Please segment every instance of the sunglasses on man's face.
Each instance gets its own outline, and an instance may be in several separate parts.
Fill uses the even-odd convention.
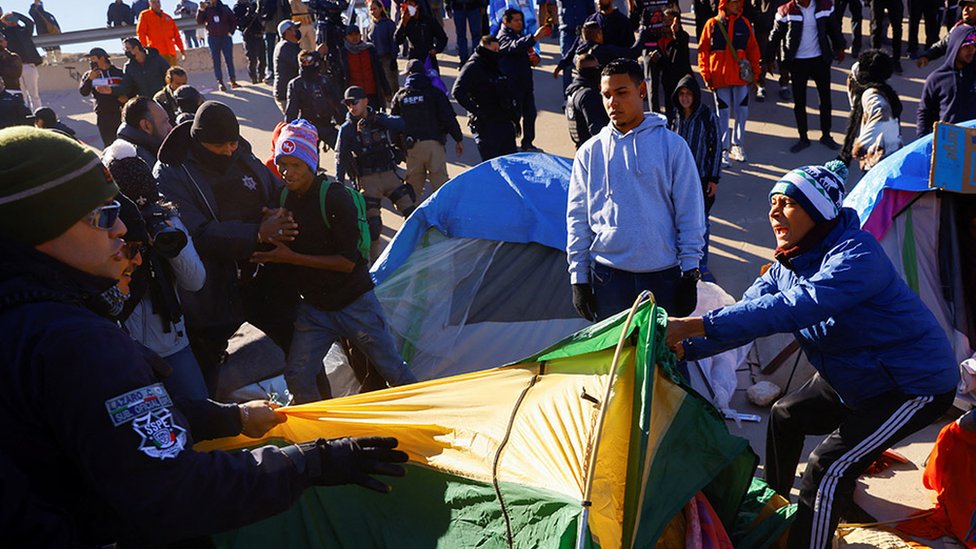
[[[145,253],[145,244],[141,242],[129,242],[127,241],[123,243],[122,253],[126,259],[133,260],[137,255]]]
[[[114,201],[110,204],[105,204],[94,209],[88,216],[89,223],[95,228],[103,230],[111,230],[114,226],[119,216],[121,206],[118,201]]]

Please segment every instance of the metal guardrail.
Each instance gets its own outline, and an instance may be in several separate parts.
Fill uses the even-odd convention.
[[[37,47],[51,47],[82,43],[95,42],[104,40],[119,39],[137,35],[135,25],[130,26],[99,28],[65,32],[58,34],[37,35],[33,37],[34,43]],[[197,24],[195,18],[182,18],[175,20],[177,28],[182,31],[202,29],[203,25]]]

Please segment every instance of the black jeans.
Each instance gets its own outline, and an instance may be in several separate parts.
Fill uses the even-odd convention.
[[[936,0],[909,0],[908,44],[907,49],[909,54],[917,53],[919,44],[918,36],[920,23],[923,16],[925,20],[925,49],[929,48],[939,40],[940,28],[939,12],[940,2]]]
[[[830,93],[830,63],[820,57],[805,59],[793,59],[790,68],[790,74],[794,105],[794,114],[799,136],[803,139],[807,138],[808,128],[806,109],[807,103],[806,99],[808,82],[812,78],[817,88],[819,99],[820,123],[821,132],[825,136],[829,136],[831,129],[832,104]]]
[[[872,47],[878,49],[882,47],[884,36],[884,27],[883,23],[886,13],[888,17],[892,32],[892,58],[897,61],[900,57],[902,52],[902,21],[904,14],[904,7],[901,0],[872,0],[871,7],[871,18],[870,27]]]
[[[863,18],[861,0],[838,0],[836,13],[839,21],[842,19],[844,12],[849,10],[851,17],[852,32],[851,51],[856,56],[861,49],[862,45],[862,20]]]
[[[246,56],[248,60],[248,74],[252,80],[263,80],[265,76],[267,57],[265,36],[261,35],[244,37],[244,47]]]
[[[845,406],[835,391],[818,373],[798,390],[778,400],[771,409],[767,431],[765,464],[767,481],[773,489],[788,499],[806,435],[828,435],[811,453],[801,480],[796,518],[791,528],[788,547],[829,547],[841,515],[850,508],[857,479],[883,452],[899,441],[939,418],[952,404],[955,392],[932,396],[913,396],[890,392],[868,400],[855,409]]]
[[[102,112],[96,113],[96,122],[100,136],[105,147],[107,147],[116,140],[118,128],[122,121],[121,109],[108,112]]]

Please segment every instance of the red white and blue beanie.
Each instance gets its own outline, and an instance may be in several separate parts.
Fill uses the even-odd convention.
[[[790,171],[785,175],[774,185],[769,194],[770,198],[776,194],[783,194],[797,201],[817,224],[831,220],[837,217],[842,207],[844,192],[844,185],[848,171],[843,162],[834,159],[823,166],[803,166]]]
[[[317,173],[319,161],[318,148],[318,137],[316,127],[304,119],[298,119],[282,127],[275,148],[275,164],[283,156],[289,156],[297,158],[305,162],[313,173]]]

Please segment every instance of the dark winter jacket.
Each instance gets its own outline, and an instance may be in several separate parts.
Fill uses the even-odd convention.
[[[856,409],[868,399],[893,391],[908,396],[938,395],[953,391],[959,380],[958,368],[945,333],[927,307],[898,274],[876,238],[859,228],[858,216],[852,209],[843,208],[837,224],[820,243],[792,259],[792,269],[776,261],[746,292],[738,303],[704,314],[705,338],[694,338],[685,348],[685,360],[695,360],[773,333],[792,332],[812,364],[849,407]]]
[[[366,32],[365,40],[372,43],[378,56],[380,57],[394,55],[396,46],[394,38],[396,26],[392,19],[387,17],[377,21],[372,21]]]
[[[180,292],[180,298],[188,326],[199,329],[204,328],[229,331],[228,336],[243,322],[244,316],[239,289],[239,272],[253,272],[248,260],[258,245],[257,237],[261,216],[260,209],[247,219],[229,219],[219,208],[214,182],[223,181],[228,173],[242,174],[240,193],[258,193],[258,202],[271,208],[276,207],[282,184],[261,161],[252,154],[250,144],[244,139],[240,140],[229,169],[218,173],[193,153],[189,133],[191,122],[185,122],[173,130],[160,151],[160,161],[154,169],[161,193],[177,205],[182,220],[189,230],[207,273],[207,278],[203,288],[197,292]]]
[[[219,2],[216,6],[212,6],[208,3],[202,5],[196,16],[197,23],[205,25],[208,36],[221,37],[233,35],[236,30],[237,22],[234,13],[226,4]]]
[[[497,36],[500,46],[499,68],[507,77],[511,85],[518,92],[533,89],[532,68],[530,61],[529,53],[537,42],[532,34],[522,33],[517,33],[511,28],[503,26],[499,29]]]
[[[595,13],[586,18],[586,22],[592,21],[596,21],[600,26],[603,31],[604,43],[608,45],[628,48],[634,43],[634,28],[628,17],[619,10],[615,9],[610,14],[604,14],[600,12]]]
[[[515,111],[512,86],[499,68],[499,54],[479,45],[475,52],[463,66],[453,87],[451,94],[458,103],[469,112],[469,119],[473,118],[473,127],[482,122],[486,124],[512,121]]]
[[[44,9],[41,4],[32,4],[28,13],[35,23],[35,27],[39,36],[54,33],[60,33],[61,29],[54,15]]]
[[[584,143],[609,123],[609,117],[603,105],[599,90],[599,80],[589,80],[577,75],[565,91],[566,101],[565,113],[568,121],[570,136],[577,149]]]
[[[123,67],[124,79],[122,87],[124,95],[131,97],[140,96],[151,97],[165,85],[165,75],[171,65],[153,48],[146,48],[146,58],[143,63],[139,63],[133,59],[129,59]]]
[[[671,94],[677,86],[679,81],[686,76],[693,74],[691,64],[691,56],[689,46],[690,37],[684,30],[680,29],[670,40],[662,40],[662,54],[656,61],[657,65],[661,71],[662,81],[665,93]]]
[[[721,170],[721,129],[718,119],[712,110],[702,102],[700,88],[697,81],[693,75],[687,75],[678,82],[673,92],[672,101],[674,111],[670,118],[670,129],[685,139],[693,155],[704,190],[707,182],[719,182]],[[678,90],[683,87],[689,89],[694,97],[691,115],[686,118],[683,110],[678,102]]]
[[[23,63],[19,55],[6,48],[0,51],[0,77],[3,80],[5,89],[10,90],[21,90],[20,80],[23,70]]]
[[[29,125],[27,118],[30,113],[25,104],[22,96],[17,94],[13,94],[5,90],[0,93],[0,129],[20,125]]]
[[[438,53],[442,52],[447,45],[448,39],[442,27],[430,17],[424,16],[419,11],[417,16],[413,17],[408,23],[399,25],[393,37],[397,45],[408,44],[408,58],[424,60],[428,57],[430,50],[434,50]]]
[[[11,26],[0,22],[0,30],[8,42],[8,49],[13,52],[18,54],[24,64],[40,65],[44,63],[34,44],[32,37],[34,32],[35,26],[32,19],[19,13],[14,12],[11,17],[15,20],[16,24]]]
[[[344,183],[346,175],[356,178],[365,175],[392,170],[397,164],[391,149],[397,136],[406,130],[404,119],[399,116],[392,116],[381,113],[374,113],[370,107],[368,112],[366,126],[361,132],[358,128],[359,120],[347,113],[346,120],[340,128],[336,148],[336,179]],[[384,134],[386,139],[378,139]]]
[[[571,70],[574,65],[576,57],[583,54],[590,54],[594,56],[602,67],[617,58],[622,58],[637,59],[641,52],[642,46],[639,41],[633,44],[629,47],[623,47],[611,45],[581,39],[577,42],[574,50],[570,50],[567,54],[560,59],[557,66],[563,70]]]
[[[402,117],[405,122],[406,134],[418,141],[435,140],[446,144],[446,135],[450,134],[454,141],[460,142],[464,139],[455,113],[446,94],[432,85],[426,74],[409,74],[406,79],[404,85],[393,98],[390,114]]]
[[[136,343],[115,324],[92,311],[87,305],[116,281],[80,272],[34,249],[0,241],[0,382],[6,389],[0,401],[0,427],[6,435],[0,443],[0,453],[28,480],[29,492],[23,495],[60,520],[44,527],[69,529],[72,543],[57,543],[62,547],[96,547],[114,543],[134,547],[156,546],[234,528],[288,509],[309,483],[293,460],[303,458],[294,446],[281,449],[267,447],[251,452],[197,452],[193,450],[195,428],[190,411],[170,396],[160,382],[158,357]],[[134,486],[158,487],[151,497],[133,497]]]
[[[232,9],[236,19],[237,30],[241,31],[243,37],[248,38],[264,37],[264,25],[256,0],[239,0]]]
[[[299,75],[299,65],[298,56],[301,51],[301,47],[298,43],[292,42],[282,39],[276,44],[274,52],[274,98],[280,101],[285,101],[287,98],[287,92],[288,86],[292,79]]]
[[[796,4],[795,0],[790,0],[777,9],[774,25],[764,57],[766,59],[774,59],[780,53],[784,64],[788,67],[795,57],[800,44],[803,25],[801,8]],[[832,62],[836,54],[844,50],[846,43],[841,33],[838,18],[834,13],[834,6],[832,0],[811,0],[815,5],[815,16],[817,24],[818,37],[821,53],[821,58],[828,63]]]
[[[918,106],[916,124],[919,137],[932,132],[934,123],[939,121],[952,123],[970,120],[976,117],[976,63],[972,63],[960,70],[955,69],[955,61],[963,41],[970,32],[976,32],[976,28],[968,25],[959,25],[953,29],[949,36],[947,53],[943,63],[932,72],[926,79]]]
[[[319,140],[330,147],[335,147],[337,136],[337,125],[343,122],[346,110],[341,103],[341,91],[334,83],[331,78],[317,71],[313,71],[296,77],[288,84],[287,99],[285,113],[285,121],[290,123],[300,118],[307,120],[317,127]]]
[[[123,2],[117,3],[113,1],[109,6],[107,12],[107,25],[113,27],[129,25],[134,25],[134,18],[130,6]]]
[[[445,9],[449,12],[458,11],[480,10],[487,7],[487,2],[484,0],[445,0],[444,5]]]

